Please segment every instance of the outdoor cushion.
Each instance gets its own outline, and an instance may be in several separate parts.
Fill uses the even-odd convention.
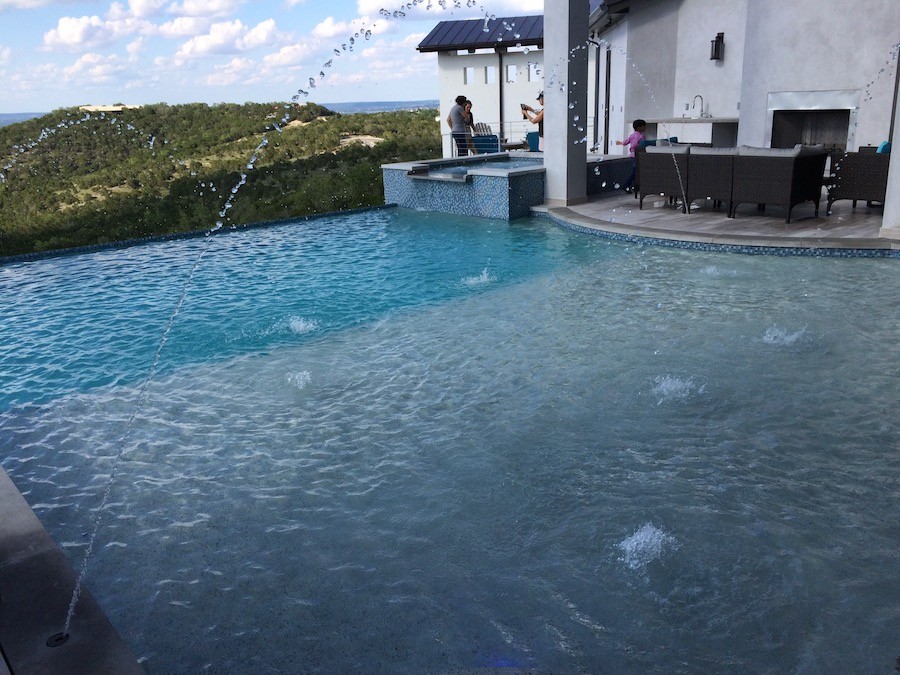
[[[690,149],[690,145],[669,145],[665,146],[649,146],[645,149],[647,153],[658,154],[688,154]]]
[[[742,145],[738,149],[738,155],[745,156],[768,157],[795,157],[800,155],[800,147],[796,146],[793,148],[765,148]]]
[[[824,144],[810,145],[803,145],[797,144],[794,149],[799,151],[798,156],[804,156],[820,154],[825,153],[826,151]]]
[[[732,156],[737,154],[737,148],[733,147],[715,147],[693,146],[690,151],[690,155],[721,155]]]

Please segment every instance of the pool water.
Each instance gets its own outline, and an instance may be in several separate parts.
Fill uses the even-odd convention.
[[[627,245],[557,228],[543,220],[490,221],[395,209],[231,234],[212,239],[134,423],[88,571],[87,585],[150,672],[443,672],[505,668],[553,672],[886,672],[893,667],[900,627],[898,468],[899,328],[884,300],[900,293],[900,271],[895,260],[739,256]],[[204,239],[0,267],[0,462],[76,564],[162,330]]]
[[[495,159],[480,161],[468,161],[463,164],[446,166],[439,165],[429,171],[429,175],[447,174],[459,176],[464,176],[471,171],[483,169],[493,169],[510,170],[528,168],[542,168],[543,164],[542,159],[529,159],[525,158],[515,159],[503,158],[505,159]]]

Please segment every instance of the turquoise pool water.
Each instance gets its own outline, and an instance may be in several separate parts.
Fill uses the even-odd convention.
[[[163,352],[162,365],[135,419],[86,582],[149,672],[447,672],[507,668],[551,672],[887,672],[893,667],[900,627],[898,468],[898,324],[884,301],[900,292],[900,268],[894,260],[783,258],[704,253],[618,244],[535,220],[491,221],[396,209],[214,237]],[[203,240],[194,240],[0,267],[0,460],[47,527],[76,563],[159,337]]]
[[[450,165],[446,166],[442,164],[431,170],[429,174],[445,174],[464,175],[473,170],[484,169],[504,169],[508,170],[528,168],[540,168],[544,165],[542,159],[528,159],[524,158],[516,159],[507,158],[503,159],[494,159],[474,162],[470,161],[457,165]]]

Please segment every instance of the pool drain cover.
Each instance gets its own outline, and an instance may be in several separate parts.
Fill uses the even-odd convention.
[[[52,647],[56,647],[60,646],[66,642],[70,638],[69,634],[65,633],[57,633],[50,637],[46,642],[47,646]]]

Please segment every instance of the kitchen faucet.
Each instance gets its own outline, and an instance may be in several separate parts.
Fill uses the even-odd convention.
[[[704,110],[704,104],[703,97],[698,94],[693,99],[691,108],[694,109],[696,106],[696,102],[699,97],[700,100],[700,117],[708,117],[708,112]]]

